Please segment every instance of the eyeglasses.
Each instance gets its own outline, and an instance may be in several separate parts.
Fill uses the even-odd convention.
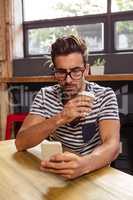
[[[65,71],[67,70],[61,69],[55,69],[55,77],[60,80],[65,80],[66,79],[68,75],[74,80],[79,80],[83,75],[83,73],[85,69],[84,68],[76,67],[74,68],[69,72]]]

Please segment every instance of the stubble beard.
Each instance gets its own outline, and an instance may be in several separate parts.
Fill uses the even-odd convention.
[[[76,84],[71,85],[69,84],[65,84],[62,88],[62,99],[64,103],[68,103],[66,102],[73,98],[77,96],[77,95],[81,89],[82,87],[82,83],[81,86],[78,87]]]

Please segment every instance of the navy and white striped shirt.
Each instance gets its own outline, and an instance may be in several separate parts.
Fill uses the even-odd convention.
[[[119,119],[118,108],[116,97],[116,96],[112,89],[108,87],[102,87],[95,83],[86,81],[86,89],[87,91],[91,91],[95,94],[95,98],[91,112],[83,119],[73,126],[70,123],[63,125],[56,130],[55,133],[50,136],[50,139],[53,140],[60,141],[65,149],[80,155],[85,155],[92,152],[96,147],[102,143],[100,136],[99,129],[99,125],[98,125],[100,120],[104,120],[113,119],[117,120]],[[29,113],[34,114],[40,115],[48,119],[63,110],[62,96],[61,89],[60,85],[56,85],[42,88],[38,93],[35,98]]]

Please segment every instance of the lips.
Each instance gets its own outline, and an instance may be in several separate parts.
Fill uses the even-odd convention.
[[[75,85],[65,85],[64,88],[65,91],[70,90],[74,90],[75,89]]]
[[[65,84],[62,89],[63,89],[63,95],[66,99],[67,96],[67,99],[70,99],[77,94],[77,90],[76,86],[71,84],[72,85],[68,84]]]
[[[64,99],[68,101],[69,100],[73,98],[76,94],[76,92],[72,90],[66,90],[68,91],[64,91]]]
[[[64,90],[66,91],[70,91],[74,90],[74,87],[65,87]]]

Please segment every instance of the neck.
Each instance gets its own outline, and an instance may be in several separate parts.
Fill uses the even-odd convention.
[[[80,88],[79,92],[87,90],[86,89],[86,84],[85,79],[83,79],[81,88]]]

